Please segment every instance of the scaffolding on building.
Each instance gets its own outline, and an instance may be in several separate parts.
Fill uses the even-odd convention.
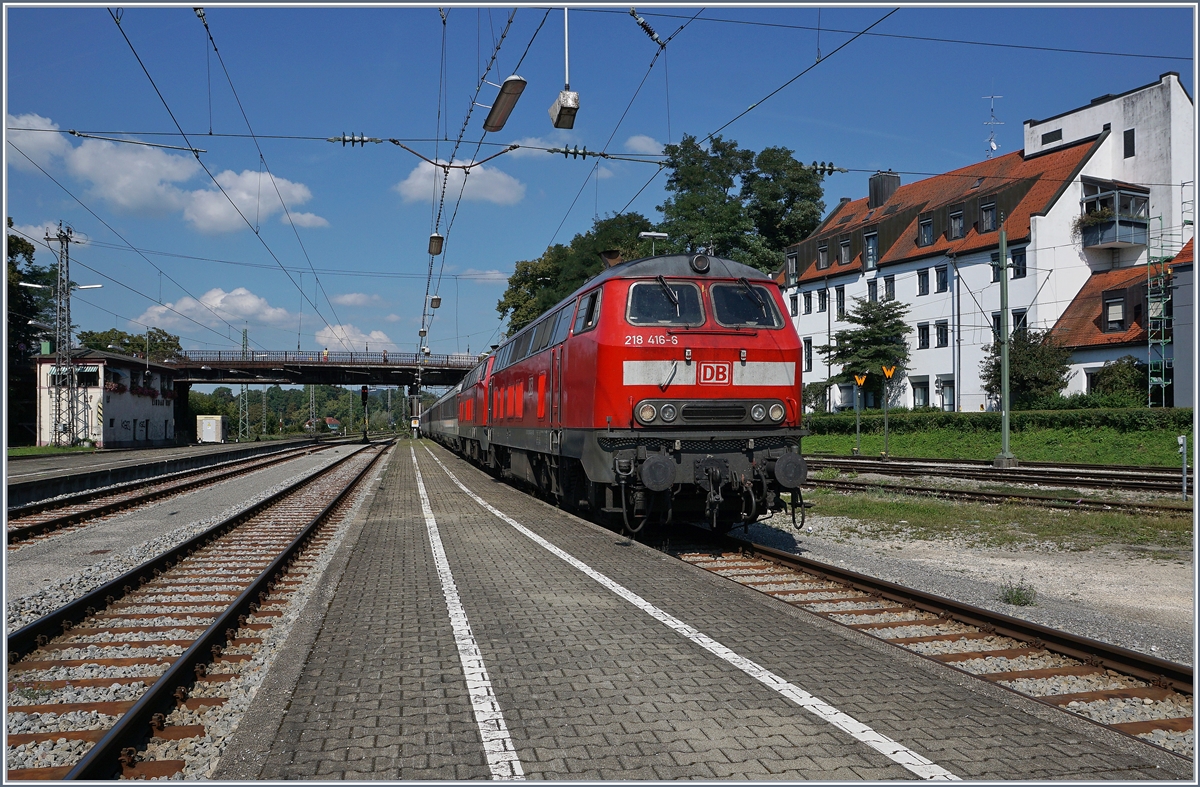
[[[1149,407],[1166,407],[1171,400],[1169,394],[1173,376],[1173,356],[1172,351],[1173,327],[1172,292],[1173,288],[1171,264],[1192,232],[1193,222],[1194,197],[1187,199],[1187,191],[1194,188],[1193,180],[1180,183],[1180,223],[1176,226],[1165,226],[1161,215],[1151,219],[1151,229],[1148,240],[1147,291],[1148,382],[1147,401]],[[1153,222],[1157,222],[1157,230],[1153,229]]]

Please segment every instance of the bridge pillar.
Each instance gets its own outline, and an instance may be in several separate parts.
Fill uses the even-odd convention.
[[[176,382],[174,388],[176,395],[174,403],[175,437],[177,444],[185,445],[195,443],[196,439],[195,429],[196,424],[189,405],[191,383]]]

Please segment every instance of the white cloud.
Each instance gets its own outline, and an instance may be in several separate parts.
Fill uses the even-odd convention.
[[[255,323],[290,327],[297,322],[297,318],[285,308],[271,306],[267,300],[242,287],[227,292],[220,288],[214,288],[201,295],[198,300],[189,296],[164,306],[156,304],[146,310],[136,321],[165,328],[177,327],[190,324],[184,316],[203,324],[212,326],[223,325],[224,321],[239,321],[248,320]]]
[[[7,139],[41,167],[48,167],[54,157],[65,157],[73,147],[63,134],[44,131],[14,131],[7,131]],[[15,116],[6,114],[7,127],[14,128],[59,129],[58,125],[47,118],[32,113]],[[35,167],[23,156],[18,152],[10,156],[6,150],[6,160],[18,169],[26,171],[36,171]]]
[[[610,169],[602,165],[598,165],[596,175],[598,179],[608,179],[613,177],[615,173]]]
[[[364,306],[373,303],[378,303],[382,301],[381,297],[377,294],[353,293],[346,293],[331,297],[332,302],[337,305],[358,306]]]
[[[495,269],[483,270],[472,269],[465,270],[462,274],[459,274],[460,278],[467,279],[479,283],[487,284],[506,283],[510,275]]]
[[[663,153],[663,143],[659,142],[651,137],[646,135],[635,135],[626,140],[624,149],[628,152],[651,155],[657,155]]]
[[[527,187],[515,178],[499,170],[483,165],[472,168],[462,199],[472,201],[486,201],[501,205],[512,205],[523,199]],[[405,202],[424,201],[441,193],[443,170],[427,162],[421,161],[406,178],[393,188],[402,195]],[[463,187],[465,171],[461,169],[451,169],[447,179],[446,194],[456,196]]]
[[[327,347],[332,350],[348,350],[357,351],[364,350],[370,347],[375,351],[388,350],[396,350],[400,349],[383,331],[375,330],[365,333],[351,323],[346,325],[325,326],[318,331],[316,335],[317,344],[323,348]]]
[[[261,222],[281,212],[280,194],[290,209],[312,199],[308,186],[276,176],[272,185],[269,175],[246,169],[239,174],[227,169],[215,177],[230,199],[213,187],[186,190],[181,185],[202,175],[202,168],[192,155],[170,153],[162,149],[86,138],[76,147],[61,134],[35,131],[10,131],[7,137],[42,167],[49,169],[61,165],[75,178],[88,184],[88,196],[101,200],[117,210],[153,216],[178,211],[197,229],[204,232],[228,232],[246,228],[246,224],[228,200],[233,201],[247,220]],[[58,129],[54,121],[36,114],[7,115],[9,127]],[[327,220],[313,213],[293,213],[297,226],[310,227],[328,226]],[[7,157],[18,168],[28,170],[33,168],[20,154]]]
[[[329,226],[329,221],[322,217],[312,213],[298,213],[292,212],[291,217],[292,221],[298,226],[307,228],[318,227],[325,227]],[[280,217],[281,223],[288,223],[287,214]]]
[[[393,313],[388,315],[384,318],[386,322],[393,323],[400,321],[402,319],[400,315]]]
[[[189,192],[183,216],[196,228],[204,232],[226,232],[245,227],[247,221],[263,220],[283,210],[275,189],[289,207],[305,203],[312,197],[311,192],[303,183],[295,183],[275,175],[273,185],[269,176],[256,170],[243,170],[240,174],[226,169],[214,177],[225,193],[215,189],[203,189]]]

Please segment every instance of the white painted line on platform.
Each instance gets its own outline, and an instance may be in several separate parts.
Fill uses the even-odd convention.
[[[539,545],[608,589],[691,641],[769,687],[794,703],[874,749],[921,778],[932,780],[961,780],[958,776],[846,714],[828,703],[794,685],[751,660],[742,656],[657,607],[603,574],[593,569],[492,506],[465,486],[428,447],[424,448],[456,485],[477,503]]]
[[[524,774],[493,689],[479,648],[473,634],[454,581],[417,462],[415,451],[410,445],[421,503],[437,571],[448,608],[455,641],[464,673],[473,711],[483,744],[486,759],[494,780],[524,780]]]

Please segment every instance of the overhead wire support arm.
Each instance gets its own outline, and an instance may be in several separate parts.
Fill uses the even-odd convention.
[[[191,152],[195,155],[201,153],[206,153],[207,150],[198,148],[151,143],[141,141],[100,136],[77,131],[73,129],[69,129],[67,133],[76,137],[88,139],[94,139],[119,143],[132,144],[152,147]]]
[[[441,169],[447,172],[451,169],[461,169],[468,171],[508,152],[518,149],[521,146],[517,144],[511,144],[504,149],[492,155],[469,164],[458,164],[442,163],[432,160],[396,139],[392,138],[389,141],[401,148],[415,155],[433,166]]]

